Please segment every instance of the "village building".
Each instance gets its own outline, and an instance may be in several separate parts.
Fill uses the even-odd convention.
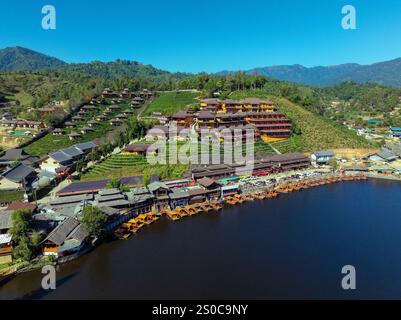
[[[137,144],[135,145],[129,145],[125,148],[123,149],[122,154],[130,155],[134,155],[145,156],[148,154],[155,154],[157,153],[157,149],[150,144]]]
[[[170,201],[170,205],[171,209],[176,209],[174,208],[180,207],[182,208],[188,205],[189,197],[190,197],[188,192],[185,189],[181,188],[174,188],[170,194],[169,193]]]
[[[93,105],[86,105],[84,106],[83,106],[81,110],[83,110],[87,112],[97,111],[98,109],[98,107]]]
[[[134,100],[131,102],[131,107],[135,109],[140,108],[141,106],[141,102]]]
[[[80,132],[83,134],[86,134],[94,131],[94,129],[90,127],[85,127],[81,128]]]
[[[127,109],[123,111],[124,114],[128,116],[134,114],[134,111],[130,110],[131,109]]]
[[[213,99],[213,98],[211,99],[204,99],[200,101],[200,110],[203,111],[207,111],[215,113],[219,110],[219,106],[221,105],[221,101],[217,99]]]
[[[120,96],[115,92],[109,88],[105,88],[102,93],[102,97],[105,98],[112,98]]]
[[[77,116],[73,116],[72,119],[74,122],[79,122],[84,120],[84,117],[79,115],[75,115]]]
[[[23,149],[8,149],[2,157],[0,157],[0,167],[4,167],[9,166],[15,163],[21,163],[28,166],[36,166],[37,162],[38,162],[39,158],[36,157],[26,153]]]
[[[98,115],[97,117],[96,115],[96,120],[99,121],[104,121],[108,119],[108,117],[104,115]]]
[[[100,208],[105,207],[114,208],[118,209],[127,208],[130,206],[130,202],[128,200],[126,195],[122,193],[119,189],[104,189],[99,191],[99,192],[95,197],[94,205]]]
[[[59,128],[55,128],[52,133],[52,135],[61,136],[59,135],[64,135],[65,133],[65,131],[63,129]]]
[[[0,179],[0,190],[29,190],[31,187],[31,183],[35,180],[36,176],[36,172],[32,167],[25,165],[21,163],[7,170],[1,174]]]
[[[207,190],[208,192],[208,200],[212,201],[216,201],[220,199],[221,195],[221,185],[213,179],[205,177],[198,180],[197,183]]]
[[[133,93],[127,88],[126,88],[121,92],[120,96],[121,98],[128,99],[132,98]]]
[[[122,124],[123,122],[122,120],[118,119],[112,119],[109,121],[110,125],[114,126],[118,126]]]
[[[311,156],[311,160],[312,164],[317,165],[325,165],[329,164],[332,159],[334,159],[335,155],[336,154],[332,151],[315,151],[317,152],[313,152]]]
[[[246,122],[252,125],[257,129],[261,136],[264,141],[271,142],[278,141],[283,139],[287,139],[291,136],[292,132],[292,123],[284,114],[277,112],[248,112],[246,115]]]
[[[75,140],[79,140],[81,138],[81,134],[78,133],[74,131],[72,131],[68,136],[70,140],[75,141]]]
[[[125,114],[119,114],[114,117],[119,120],[124,120],[128,118],[129,117]]]
[[[70,121],[64,123],[64,125],[65,128],[71,129],[75,128],[76,125],[72,122],[68,122]]]
[[[194,118],[194,114],[190,113],[189,113],[186,111],[181,111],[177,113],[176,113],[171,116],[171,120],[177,123],[177,126],[187,127],[186,128],[190,127],[193,122]]]
[[[189,196],[188,203],[188,204],[192,205],[191,204],[203,203],[207,201],[208,199],[208,191],[205,189],[201,187],[197,186],[198,187],[189,188],[188,191]]]
[[[74,162],[74,161],[73,157],[66,153],[62,151],[58,151],[47,155],[49,156],[45,158],[40,165],[41,170],[56,173],[57,169],[72,166]]]
[[[99,124],[100,123],[95,120],[91,120],[88,122],[88,126],[92,128],[98,126]]]
[[[392,137],[397,138],[401,138],[401,127],[391,127],[390,130]]]
[[[12,236],[9,234],[0,234],[0,266],[1,264],[5,264],[12,263],[13,261],[12,252],[13,248],[12,241]]]
[[[155,207],[157,211],[160,211],[169,207],[169,198],[170,188],[163,183],[161,182],[154,182],[148,185],[148,187],[149,191],[153,194]]]
[[[381,151],[377,153],[377,156],[383,161],[388,162],[392,162],[398,159],[398,156],[391,151],[387,149],[382,149]]]
[[[170,137],[169,138],[170,132],[169,127],[164,125],[156,125],[150,129],[147,133],[145,138],[151,140],[160,139],[158,140],[164,139],[168,140]],[[178,127],[177,130],[178,132]]]
[[[86,243],[86,241],[89,237],[89,234],[85,228],[77,219],[73,218],[68,218],[60,223],[45,239],[42,243],[42,253],[45,255],[52,255],[59,256],[68,255],[79,251],[83,248]]]
[[[197,119],[197,125],[199,129],[210,129],[217,128],[218,125],[216,121],[216,115],[212,113],[209,111],[202,111],[198,114]]]
[[[0,123],[2,127],[17,129],[35,129],[39,130],[40,129],[45,128],[45,126],[43,122],[39,121],[16,120],[2,120]]]

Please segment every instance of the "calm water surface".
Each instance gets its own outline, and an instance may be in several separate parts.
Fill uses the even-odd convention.
[[[365,182],[347,182],[308,190],[283,196],[275,200],[247,203],[221,212],[195,216],[176,223],[163,220],[142,231],[135,237],[127,241],[114,241],[103,245],[79,260],[59,267],[57,289],[48,293],[40,289],[41,275],[39,271],[24,274],[0,287],[0,299],[32,298],[39,299],[257,299],[284,298],[401,298],[401,183],[374,180]],[[355,266],[357,273],[357,290],[350,292],[341,289],[341,267],[349,264]]]

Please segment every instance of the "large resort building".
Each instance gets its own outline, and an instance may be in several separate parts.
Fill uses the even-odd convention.
[[[233,131],[236,129],[242,129],[253,130],[255,139],[261,139],[266,142],[271,142],[284,140],[290,138],[292,133],[292,124],[285,114],[279,112],[277,108],[272,102],[259,99],[260,98],[248,98],[241,100],[231,100],[205,99],[200,101],[200,111],[196,113],[193,111],[181,111],[171,116],[170,120],[176,122],[178,126],[189,128],[193,128],[199,131],[203,129],[215,129],[219,131],[226,129]]]

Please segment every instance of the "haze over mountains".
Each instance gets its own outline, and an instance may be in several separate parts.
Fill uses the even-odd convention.
[[[259,67],[249,70],[243,71],[247,74],[258,74],[281,80],[317,86],[327,86],[347,81],[353,81],[359,83],[373,82],[391,86],[401,87],[401,58],[389,61],[381,62],[370,65],[362,65],[353,63],[331,66],[323,66],[307,68],[301,65],[288,65],[264,67]],[[21,70],[34,71],[49,68],[64,68],[92,75],[111,79],[118,77],[130,77],[143,75],[161,77],[167,76],[172,73],[146,65],[131,61],[103,62],[98,62],[75,64],[69,64],[56,58],[51,57],[22,47],[0,49],[0,72],[21,71]],[[236,71],[223,71],[216,74],[219,75],[227,75]],[[184,76],[186,74],[175,74]]]

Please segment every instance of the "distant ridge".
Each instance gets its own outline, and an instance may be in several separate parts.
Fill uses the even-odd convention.
[[[0,72],[19,71],[24,70],[31,71],[35,71],[40,69],[60,67],[66,65],[66,63],[56,58],[51,57],[35,51],[17,46],[3,49],[0,50]]]
[[[173,73],[163,70],[155,68],[151,65],[144,65],[138,62],[133,61],[117,60],[113,62],[102,62],[96,61],[89,63],[69,64],[56,58],[25,48],[15,47],[0,49],[0,72],[25,71],[35,71],[50,68],[55,69],[60,68],[76,72],[90,76],[95,76],[107,79],[126,78],[138,77],[145,78],[157,78],[161,80],[168,79],[173,76],[177,79],[182,79],[192,74],[186,73]],[[244,71],[247,74],[257,74],[267,76],[275,79],[317,86],[328,86],[348,81],[353,81],[357,83],[377,83],[390,86],[401,87],[401,58],[369,65],[363,65],[352,63],[330,66],[321,66],[308,68],[298,64],[292,65],[284,65],[263,67],[259,67]],[[225,75],[237,72],[235,71],[222,71],[215,75]]]
[[[308,68],[298,64],[294,65],[287,65],[263,67],[259,67],[244,71],[247,74],[257,74],[266,76],[281,80],[317,86],[327,86],[349,81],[353,81],[359,83],[377,83],[390,86],[401,87],[401,58],[369,65],[362,65],[353,63],[331,66],[321,66]],[[234,71],[223,71],[216,74],[225,75],[236,72]]]

